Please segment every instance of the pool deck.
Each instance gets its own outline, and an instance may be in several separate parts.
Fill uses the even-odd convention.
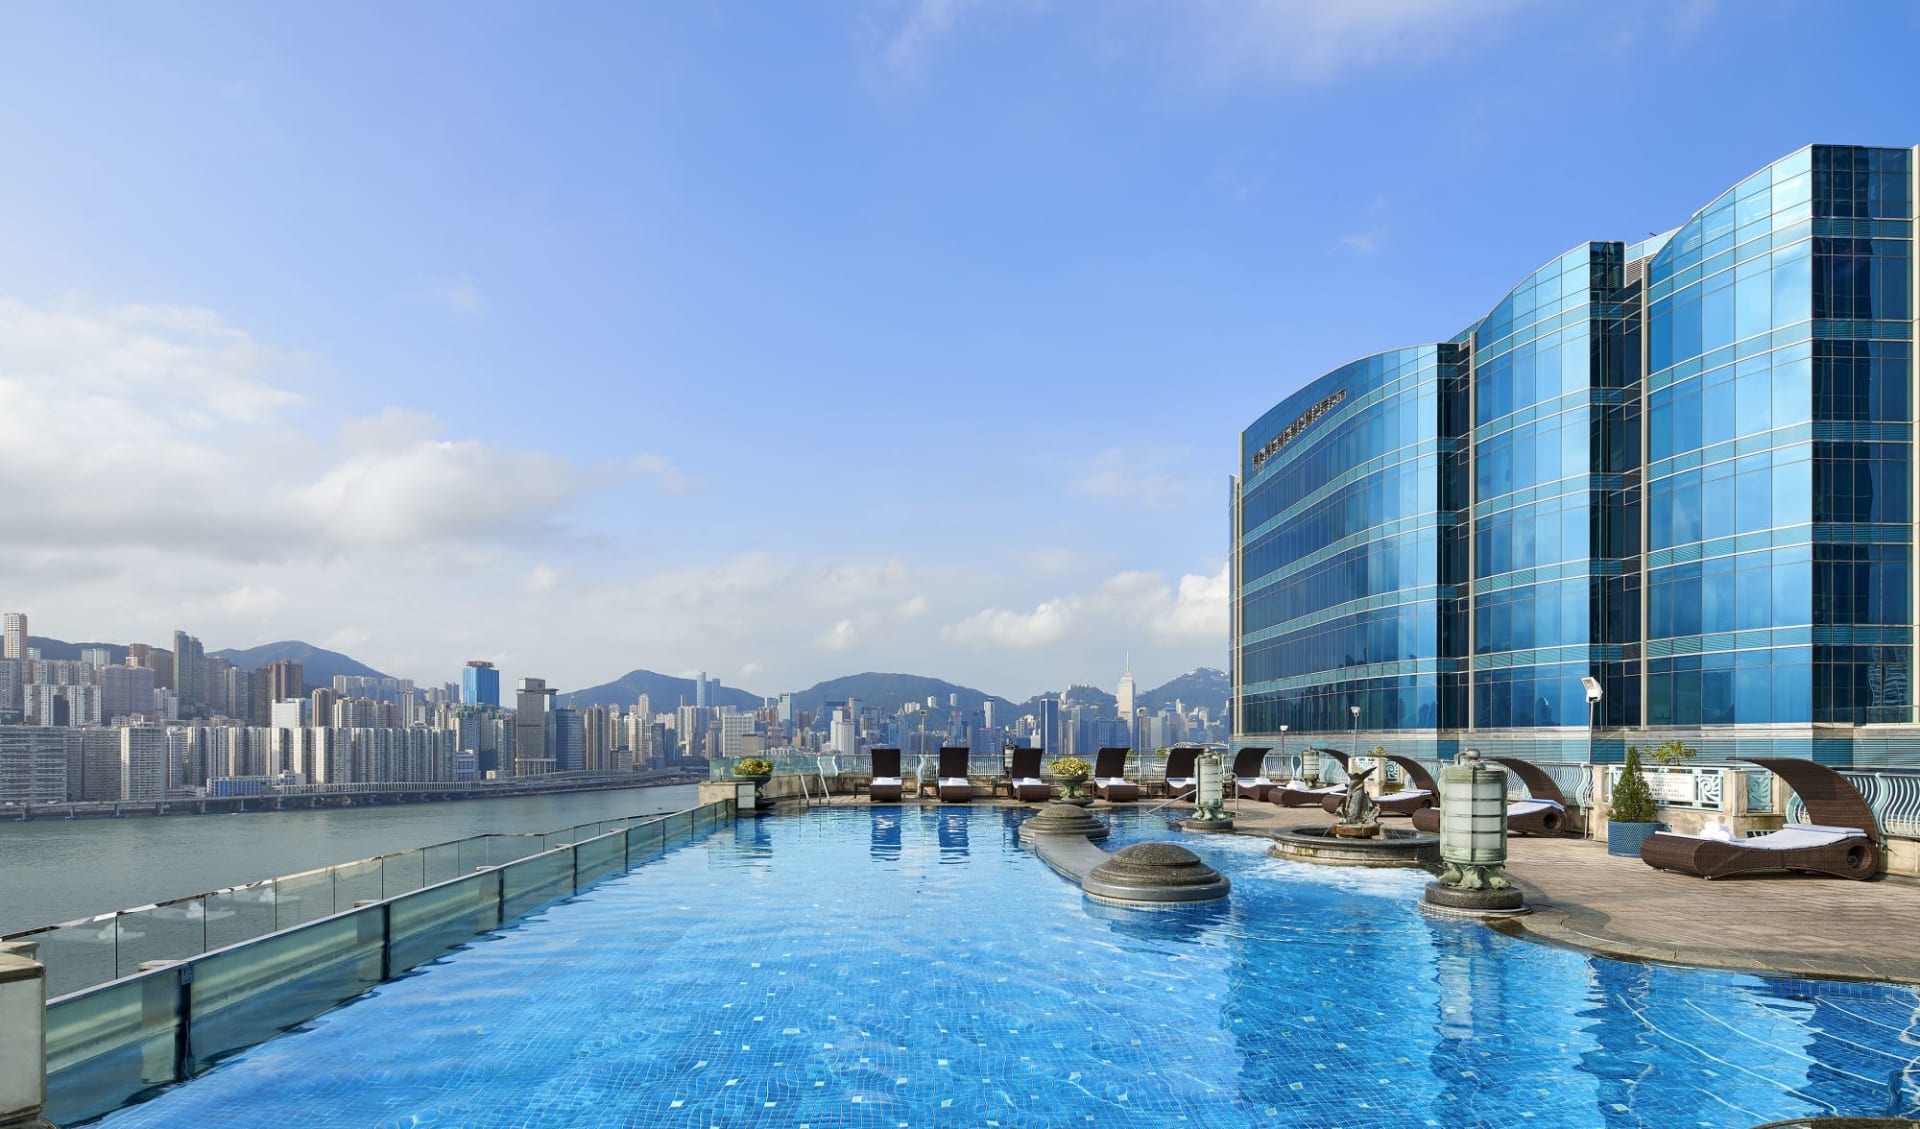
[[[1920,983],[1920,880],[1892,876],[1864,882],[1788,874],[1709,880],[1655,870],[1636,859],[1610,856],[1603,844],[1579,838],[1510,837],[1508,871],[1526,893],[1531,915],[1491,923],[1502,931],[1625,958],[1814,977]],[[1287,809],[1244,801],[1237,822],[1243,833],[1260,834],[1287,827],[1324,825],[1329,817],[1309,809]]]
[[[1783,874],[1711,881],[1652,869],[1636,859],[1610,856],[1602,844],[1569,837],[1557,839],[1517,836],[1510,839],[1508,873],[1523,888],[1532,914],[1489,923],[1503,932],[1622,958],[1821,978],[1858,979],[1920,984],[1920,880],[1892,876],[1866,882]],[[1291,827],[1326,825],[1323,812],[1243,801],[1236,816],[1236,833],[1260,836]],[[1097,814],[1108,806],[1097,802],[1090,810]]]

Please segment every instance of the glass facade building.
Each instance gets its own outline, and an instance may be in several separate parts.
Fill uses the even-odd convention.
[[[1920,732],[1911,689],[1915,595],[1914,217],[1916,149],[1809,146],[1748,177],[1669,233],[1636,243],[1598,240],[1569,250],[1522,281],[1481,319],[1444,341],[1366,357],[1312,380],[1245,429],[1233,496],[1233,623],[1236,742],[1311,743],[1447,758],[1462,747],[1556,761],[1617,760],[1627,746],[1680,738],[1711,755],[1806,755],[1831,764],[1920,763]],[[1586,677],[1603,687],[1590,736]]]

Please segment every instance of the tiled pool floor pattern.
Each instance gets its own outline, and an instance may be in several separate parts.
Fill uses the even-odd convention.
[[[152,1100],[108,1116],[108,1126],[778,1127],[1313,1126],[1742,1127],[1813,1112],[1882,1114],[1920,1111],[1920,992],[1912,988],[1792,981],[1600,960],[1422,916],[1413,908],[1424,874],[1322,870],[1265,858],[1259,839],[1182,837],[1235,880],[1227,906],[1147,912],[1099,908],[1015,843],[1019,810],[862,808],[739,822],[480,942]],[[1118,815],[1115,840],[1172,836],[1156,818]]]

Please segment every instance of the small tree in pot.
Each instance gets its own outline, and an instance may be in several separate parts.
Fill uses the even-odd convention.
[[[1608,824],[1608,852],[1612,855],[1637,858],[1646,839],[1664,826],[1656,820],[1656,805],[1650,789],[1642,773],[1640,754],[1637,746],[1629,746],[1621,776],[1613,787]]]

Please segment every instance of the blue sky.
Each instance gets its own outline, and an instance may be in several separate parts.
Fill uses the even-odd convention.
[[[769,694],[856,669],[911,669],[1017,697],[1072,681],[1112,683],[1127,652],[1143,684],[1225,659],[1226,492],[1239,429],[1305,380],[1358,355],[1453,334],[1539,264],[1586,238],[1634,238],[1673,226],[1750,171],[1810,141],[1920,142],[1916,5],[1794,3],[1557,5],[1389,0],[1313,5],[1271,0],[844,0],[794,4],[10,5],[0,60],[0,486],[17,552],[0,565],[0,604],[27,609],[43,634],[159,641],[177,625],[220,647],[299,636],[421,680],[448,678],[471,656],[577,687],[638,667],[695,670]]]

